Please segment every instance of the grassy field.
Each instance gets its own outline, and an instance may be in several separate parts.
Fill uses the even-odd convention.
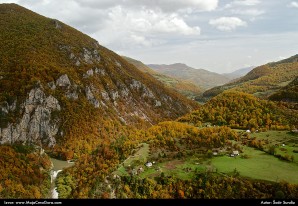
[[[151,154],[149,152],[149,144],[143,143],[141,144],[135,154],[126,159],[119,167],[115,173],[119,175],[128,175],[126,167],[135,168],[143,167],[145,171],[137,175],[142,178],[159,176],[162,172],[166,175],[176,176],[181,179],[191,179],[196,171],[204,171],[208,170],[221,173],[229,174],[233,174],[235,168],[241,176],[257,179],[272,181],[274,182],[284,180],[290,183],[298,184],[298,177],[297,173],[298,169],[298,154],[293,152],[293,150],[298,150],[298,135],[294,135],[286,131],[268,131],[264,132],[250,134],[251,137],[255,137],[260,140],[268,140],[268,145],[278,145],[276,150],[277,154],[287,154],[295,156],[294,162],[288,162],[279,159],[262,151],[246,146],[242,145],[243,151],[240,156],[234,157],[230,157],[226,155],[222,156],[215,156],[210,159],[206,159],[203,155],[197,154],[180,158],[176,158],[167,160],[157,159],[157,153]],[[144,165],[148,158],[151,158],[156,159],[156,163],[152,167],[148,168]],[[243,158],[244,154],[247,158]],[[286,144],[283,147],[282,144]]]
[[[114,173],[118,175],[128,175],[128,173],[125,168],[125,167],[129,167],[133,168],[137,166],[141,166],[145,167],[142,165],[146,162],[149,155],[149,144],[145,143],[143,143],[139,145],[139,148],[134,155],[129,156],[120,166]]]
[[[253,133],[252,132],[251,137],[256,137],[257,139],[261,139],[268,140],[273,143],[279,144],[288,143],[293,144],[297,144],[298,147],[298,136],[297,134],[293,134],[287,131],[268,131],[266,132],[261,132]]]
[[[276,154],[280,154],[284,156],[286,153],[290,156],[294,155],[294,163],[298,163],[298,153],[293,152],[294,150],[298,151],[298,136],[297,134],[293,134],[287,131],[267,131],[269,132],[252,133],[251,136],[261,140],[267,140],[269,141],[269,145],[277,145],[276,150]]]
[[[196,171],[205,171],[206,167],[204,164],[199,163],[196,160],[189,158],[185,159],[174,159],[170,161],[160,163],[156,163],[152,168],[146,168],[144,172],[139,175],[141,178],[158,176],[159,175],[163,172],[165,175],[170,176],[175,176],[179,178],[184,180],[191,179],[195,172]]]
[[[239,156],[235,157],[231,157],[227,156],[216,157],[212,159],[212,164],[217,170],[217,172],[226,173],[232,173],[235,168],[239,172],[241,176],[250,177],[250,178],[259,179],[271,181],[279,181],[284,180],[290,182],[288,183],[293,183],[298,184],[298,177],[297,173],[298,169],[298,164],[284,161],[278,159],[271,155],[269,155],[264,152],[248,147],[244,147],[244,153],[242,154],[247,154],[249,158],[247,159],[242,158]]]

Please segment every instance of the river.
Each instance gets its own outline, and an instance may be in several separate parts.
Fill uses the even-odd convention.
[[[74,162],[72,162],[64,161],[52,158],[51,157],[52,164],[53,162],[53,167],[51,171],[51,198],[55,199],[59,199],[58,198],[59,195],[57,191],[57,187],[55,185],[55,181],[58,174],[60,172],[65,168],[69,167],[74,165]]]

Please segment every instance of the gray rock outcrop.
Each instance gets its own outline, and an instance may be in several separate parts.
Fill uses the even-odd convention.
[[[20,107],[22,115],[18,123],[8,123],[7,128],[0,128],[0,144],[9,143],[19,142],[39,144],[45,145],[51,147],[55,145],[56,143],[55,135],[57,134],[59,129],[58,126],[59,120],[57,116],[52,115],[54,111],[60,111],[61,109],[58,100],[52,96],[46,96],[41,87],[31,89],[26,100]],[[12,104],[10,107],[14,107]]]
[[[93,69],[91,69],[87,71],[86,74],[83,75],[84,78],[86,78],[90,77],[94,75],[94,73]]]
[[[61,76],[56,80],[56,85],[62,87],[67,87],[71,85],[71,83],[67,75],[68,74],[65,74]]]
[[[86,95],[87,98],[90,103],[94,105],[95,108],[98,108],[100,105],[99,101],[95,98],[90,88],[91,87],[86,87],[85,91]]]
[[[91,64],[94,62],[92,61],[96,62],[100,62],[100,56],[97,50],[96,49],[90,50],[86,48],[83,48],[83,52],[82,54],[84,62],[86,62],[87,64]]]

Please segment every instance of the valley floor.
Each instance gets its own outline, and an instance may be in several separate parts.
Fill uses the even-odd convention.
[[[279,159],[275,156],[269,154],[265,151],[247,146],[235,141],[234,144],[242,145],[240,155],[232,157],[228,152],[219,153],[209,158],[200,152],[189,152],[188,155],[181,157],[156,158],[156,154],[151,154],[149,148],[149,143],[144,143],[140,144],[138,151],[125,160],[114,173],[121,176],[131,174],[136,175],[141,178],[152,178],[161,174],[170,175],[186,180],[191,179],[196,172],[200,172],[209,171],[221,174],[226,174],[230,175],[236,173],[241,176],[249,178],[275,182],[284,181],[294,184],[298,184],[298,177],[297,173],[298,169],[298,153],[292,152],[298,150],[298,136],[285,131],[269,131],[250,134],[251,137],[257,140],[264,141],[268,140],[265,146],[276,145],[276,154],[293,156],[293,161],[287,161]],[[144,164],[149,160],[152,160],[152,166],[148,167]],[[238,130],[239,134],[246,131]]]

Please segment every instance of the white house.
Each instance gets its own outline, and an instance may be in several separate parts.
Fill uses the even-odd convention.
[[[152,163],[151,162],[147,162],[145,165],[148,167],[152,167]]]
[[[239,155],[239,151],[235,150],[237,151],[233,151],[233,154],[234,156]]]

